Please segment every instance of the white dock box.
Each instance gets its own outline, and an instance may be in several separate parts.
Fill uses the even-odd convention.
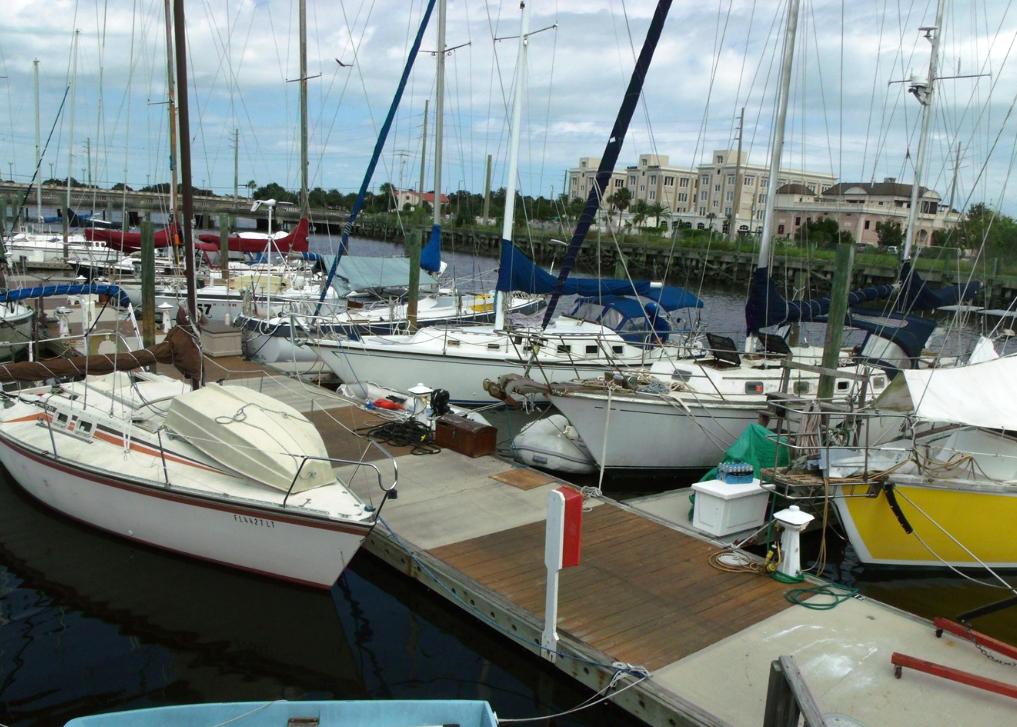
[[[693,527],[714,536],[724,536],[762,526],[765,521],[769,492],[760,486],[760,480],[754,478],[751,483],[739,484],[729,484],[717,479],[692,484],[695,493]]]

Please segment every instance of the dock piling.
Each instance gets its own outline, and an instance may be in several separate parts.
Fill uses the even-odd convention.
[[[147,216],[141,223],[141,272],[142,294],[142,330],[143,346],[149,347],[155,344],[155,256],[153,224]]]

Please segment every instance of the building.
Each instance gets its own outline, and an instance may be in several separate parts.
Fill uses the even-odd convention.
[[[627,187],[631,195],[631,203],[642,201],[651,206],[658,204],[671,214],[672,220],[703,228],[711,227],[726,232],[732,210],[737,207],[736,226],[740,232],[759,231],[762,226],[769,173],[766,166],[748,164],[744,152],[739,165],[736,152],[729,150],[715,150],[710,162],[695,169],[672,166],[667,155],[641,154],[636,164],[614,172],[609,183],[608,199],[618,188]],[[600,159],[583,156],[578,166],[568,171],[568,199],[586,199],[595,179]],[[798,183],[812,193],[821,194],[836,183],[834,175],[787,169],[780,176],[780,184]]]
[[[828,218],[836,221],[839,228],[850,233],[856,242],[874,245],[878,243],[877,224],[885,222],[896,222],[905,229],[909,213],[912,185],[899,183],[893,178],[886,178],[883,182],[873,183],[862,182],[838,183],[819,193],[800,184],[790,184],[779,188],[775,205],[775,236],[793,238],[802,226],[810,222]],[[942,204],[940,194],[921,186],[919,198],[920,205],[914,241],[916,246],[928,246],[934,232],[951,228],[960,221],[961,215]]]
[[[434,191],[426,192],[421,195],[417,190],[411,189],[402,189],[393,187],[393,195],[398,209],[402,210],[408,205],[413,208],[420,204],[421,200],[433,206],[434,198]],[[445,194],[441,194],[440,199],[442,205],[447,205],[449,201],[449,197]]]
[[[714,150],[710,163],[698,165],[697,197],[694,209],[682,217],[682,221],[698,226],[711,227],[719,231],[727,231],[732,211],[736,209],[735,224],[739,232],[758,232],[762,229],[769,178],[769,166],[749,164],[744,151],[739,164],[737,152],[730,150]],[[822,194],[834,186],[837,179],[831,174],[788,169],[781,170],[778,182],[781,187],[792,184],[799,185],[810,194]]]

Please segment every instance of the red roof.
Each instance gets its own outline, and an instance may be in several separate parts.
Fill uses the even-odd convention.
[[[433,204],[434,200],[434,191],[428,192],[421,195],[421,200]],[[444,194],[440,194],[441,204],[447,204],[449,200],[448,196]]]

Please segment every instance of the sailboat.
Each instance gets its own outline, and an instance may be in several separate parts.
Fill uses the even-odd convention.
[[[243,332],[243,348],[248,357],[264,363],[283,365],[290,371],[302,372],[321,365],[315,349],[302,344],[308,338],[357,336],[370,333],[394,333],[408,328],[409,258],[349,256],[349,236],[362,208],[374,173],[436,1],[427,3],[418,31],[363,178],[360,190],[342,230],[338,251],[326,276],[315,286],[302,279],[303,288],[255,300],[256,308],[244,311],[234,319]],[[441,261],[441,207],[435,204],[432,230],[421,255],[420,267],[426,274],[419,291],[426,293],[418,302],[416,325],[425,326],[458,321],[484,321],[493,318],[492,296],[487,293],[462,293],[442,284],[439,277],[446,265]],[[436,128],[436,189],[440,189],[442,131],[441,133],[444,54],[438,53]],[[516,312],[532,312],[539,303],[529,296],[515,296],[510,304]],[[444,2],[440,3],[438,14],[439,35],[444,33]],[[302,168],[306,171],[306,133],[302,132]],[[301,204],[306,204],[306,173],[302,175]],[[302,96],[301,123],[306,126],[306,108]],[[301,35],[301,48],[307,40]]]
[[[0,461],[24,491],[63,514],[119,536],[189,556],[313,587],[331,588],[377,520],[379,510],[365,506],[336,475],[332,467],[349,462],[330,458],[320,434],[308,419],[287,404],[240,386],[202,385],[202,356],[194,341],[198,340],[191,230],[191,196],[183,3],[174,4],[179,104],[184,240],[188,286],[186,307],[178,313],[178,324],[163,342],[137,352],[0,365],[0,380],[53,380],[53,384],[4,394],[0,421]],[[139,370],[158,362],[173,363],[189,382]],[[362,463],[378,472],[379,486],[385,489],[377,465]]]
[[[536,267],[512,246],[515,197],[525,71],[529,37],[527,8],[522,4],[512,115],[501,262],[495,299],[494,326],[430,326],[409,334],[361,336],[350,340],[319,338],[307,343],[343,382],[366,381],[404,392],[418,381],[449,391],[453,402],[470,406],[490,402],[484,382],[502,375],[521,375],[529,372],[548,381],[562,381],[590,374],[638,369],[665,355],[660,347],[639,345],[599,322],[564,315],[551,325],[541,328],[511,328],[506,325],[506,308],[513,290],[547,293],[554,289],[552,276]],[[594,297],[637,293],[653,297],[668,310],[701,306],[699,299],[679,289],[644,282],[587,280],[567,291]],[[661,16],[649,34],[608,144],[615,158],[622,141],[663,21]],[[576,234],[582,239],[599,203],[599,195],[593,190]]]

